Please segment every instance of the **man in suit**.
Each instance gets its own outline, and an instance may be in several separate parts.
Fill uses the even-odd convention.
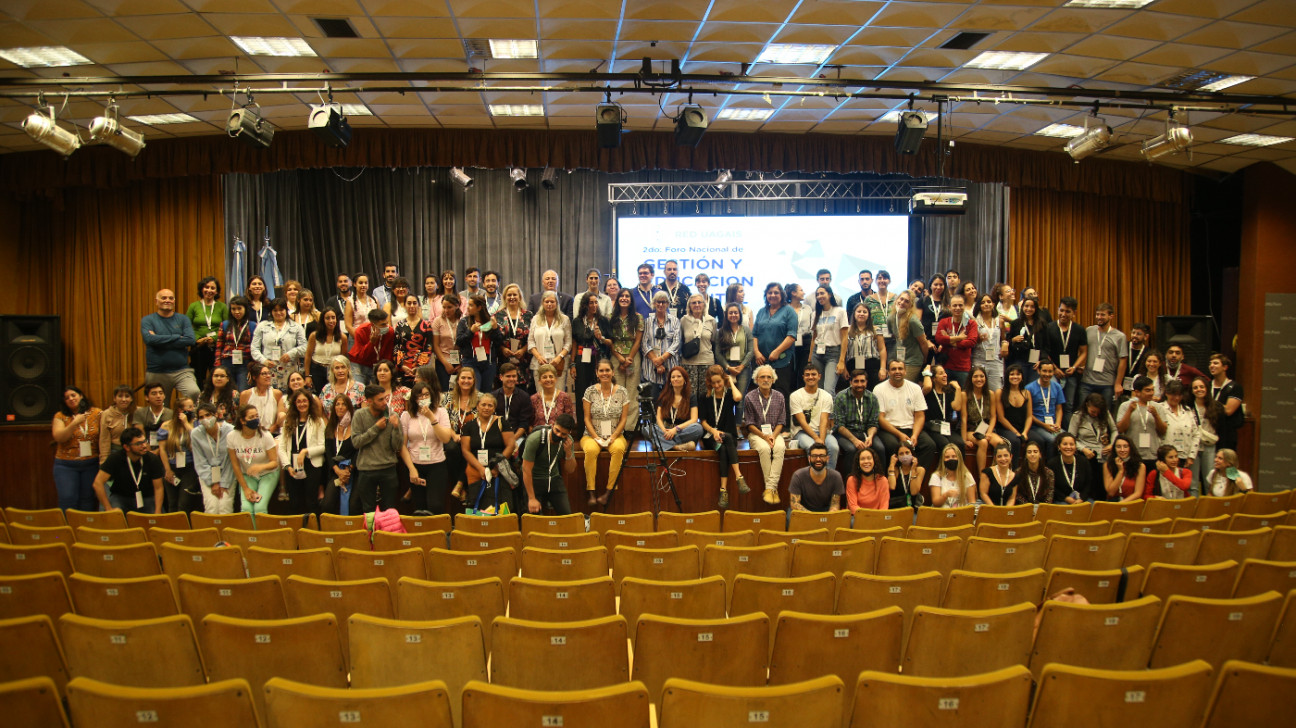
[[[554,291],[557,296],[560,310],[568,317],[572,317],[573,300],[571,295],[558,290],[559,277],[556,271],[551,269],[545,271],[542,276],[542,288],[540,292],[531,295],[529,299],[528,310],[535,312],[539,311],[542,295],[548,291]]]

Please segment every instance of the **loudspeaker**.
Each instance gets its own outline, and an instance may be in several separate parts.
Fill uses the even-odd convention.
[[[901,113],[898,120],[895,146],[898,153],[912,155],[917,153],[927,129],[928,123],[924,114],[912,111],[906,111]]]
[[[1213,341],[1211,316],[1158,316],[1156,320],[1156,340],[1158,349],[1164,353],[1170,345],[1178,345],[1183,349],[1185,362],[1206,374]]]
[[[619,147],[621,142],[624,113],[623,109],[619,104],[605,103],[596,106],[596,130],[599,147],[610,149]]]
[[[701,106],[694,104],[687,104],[682,107],[676,120],[675,137],[676,144],[682,146],[696,147],[706,130],[708,125],[707,115]]]
[[[59,316],[36,316],[0,315],[0,362],[4,366],[0,380],[0,424],[48,423],[60,406],[63,363]]]

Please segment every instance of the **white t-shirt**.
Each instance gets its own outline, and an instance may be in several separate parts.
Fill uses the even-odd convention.
[[[945,490],[945,500],[941,508],[953,508],[965,506],[964,497],[968,488],[974,485],[971,473],[966,474],[963,484],[956,483],[952,477],[946,477],[934,471],[929,481],[929,485],[933,493],[939,490]]]
[[[820,415],[824,412],[832,414],[832,398],[825,389],[819,388],[812,396],[804,387],[791,394],[790,398],[789,415],[792,421],[790,433],[794,436],[799,433],[802,429],[795,419],[795,413],[802,413],[808,425],[815,428],[819,426]]]
[[[889,423],[899,429],[908,429],[914,425],[914,412],[926,410],[927,406],[921,387],[912,381],[905,380],[901,387],[894,387],[889,379],[876,385],[873,391],[878,401],[881,414],[885,415]]]
[[[1221,497],[1225,496],[1228,485],[1228,480],[1224,473],[1212,469],[1208,475],[1207,480],[1212,496]],[[1248,474],[1239,470],[1238,477],[1235,482],[1237,487],[1237,493],[1253,490],[1253,484]]]
[[[839,306],[824,310],[819,318],[815,333],[815,345],[816,353],[821,347],[837,347],[842,345],[842,328],[849,328],[849,321],[843,308]]]
[[[263,464],[271,461],[268,454],[276,445],[273,436],[263,429],[254,434],[251,438],[245,438],[240,429],[229,433],[226,439],[227,448],[233,451],[238,459],[241,467],[246,470],[250,466]]]

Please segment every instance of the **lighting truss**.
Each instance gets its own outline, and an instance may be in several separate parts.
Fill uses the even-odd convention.
[[[870,181],[826,180],[767,180],[733,181],[720,190],[713,180],[682,183],[613,183],[608,185],[608,200],[610,204],[629,204],[645,202],[678,202],[720,200],[741,200],[760,201],[783,200],[909,200],[913,194],[913,182],[896,180]]]

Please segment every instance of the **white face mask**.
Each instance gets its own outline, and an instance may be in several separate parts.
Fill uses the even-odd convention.
[[[430,410],[432,400],[429,398],[420,398],[418,401],[420,408],[429,408]]]
[[[201,419],[200,422],[201,427],[205,429],[210,429],[214,427],[217,419],[213,416],[209,416]]]

